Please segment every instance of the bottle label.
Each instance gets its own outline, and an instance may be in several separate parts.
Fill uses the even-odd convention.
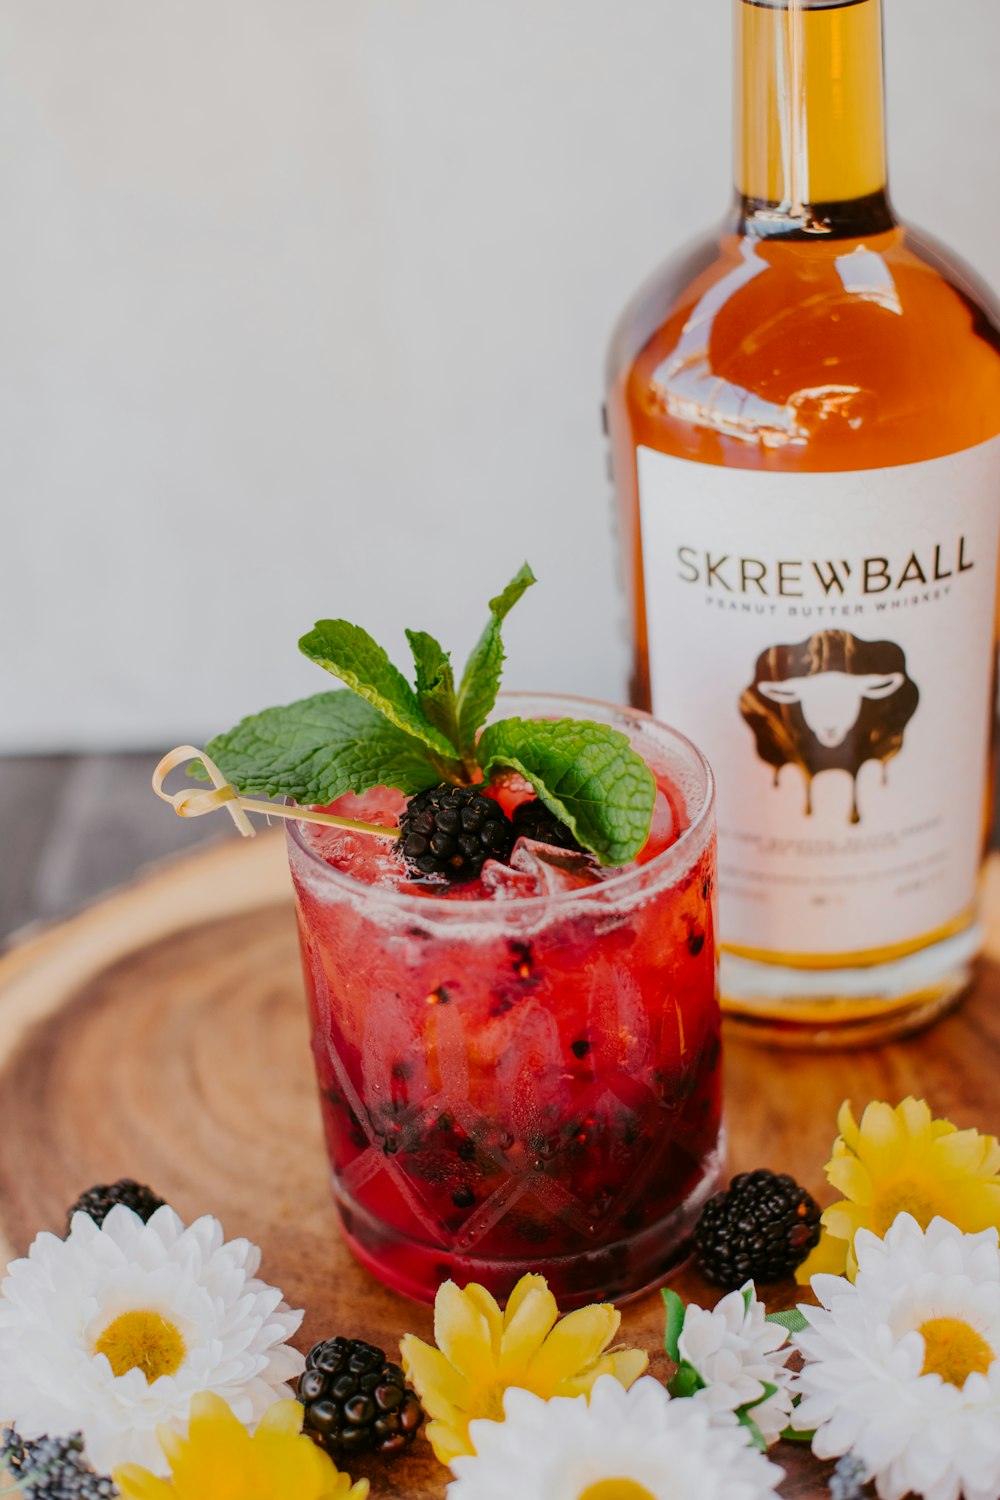
[[[1000,442],[999,438],[951,456],[910,465],[854,472],[790,473],[723,468],[668,456],[641,446],[637,454],[653,712],[690,735],[714,766],[718,800],[721,935],[727,946],[764,957],[831,958],[920,943],[961,920],[974,904],[984,839],[991,735],[996,691],[994,630],[1000,522]]]

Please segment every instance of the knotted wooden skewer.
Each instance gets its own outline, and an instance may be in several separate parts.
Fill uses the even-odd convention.
[[[179,816],[188,818],[201,816],[224,807],[229,813],[242,837],[254,837],[256,832],[247,815],[249,811],[267,816],[334,826],[371,834],[388,839],[398,839],[399,828],[372,824],[310,809],[244,797],[223,775],[220,769],[204,751],[189,745],[176,747],[162,758],[153,772],[152,787],[156,795],[173,806]],[[200,760],[213,784],[213,788],[187,787],[171,794],[164,790],[164,781],[171,771],[192,760]]]

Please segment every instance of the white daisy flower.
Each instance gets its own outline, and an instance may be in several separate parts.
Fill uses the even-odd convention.
[[[853,1241],[859,1269],[855,1284],[831,1275],[814,1275],[810,1285],[823,1307],[801,1307],[810,1326],[793,1338],[808,1362],[796,1382],[803,1398],[793,1415],[794,1427],[815,1431],[812,1450],[822,1459],[852,1453],[862,1461],[883,1500],[898,1500],[912,1492],[929,1500],[995,1500],[1000,1491],[1000,1253],[996,1228],[968,1234],[937,1217],[924,1232],[912,1216],[900,1213],[883,1239],[863,1229]]]
[[[469,1428],[476,1455],[454,1458],[451,1465],[456,1478],[447,1488],[448,1500],[590,1500],[771,1500],[784,1473],[750,1445],[748,1434],[734,1419],[718,1425],[705,1404],[671,1399],[660,1383],[647,1375],[627,1390],[611,1375],[597,1379],[589,1397],[556,1397],[547,1401],[522,1389],[508,1388],[504,1398],[505,1422],[474,1419]]]
[[[75,1213],[67,1240],[39,1233],[26,1258],[12,1262],[0,1291],[0,1413],[26,1438],[82,1430],[88,1459],[99,1473],[129,1461],[165,1474],[165,1458],[154,1429],[161,1423],[184,1429],[193,1394],[208,1390],[225,1398],[242,1422],[251,1426],[274,1400],[294,1394],[286,1383],[303,1369],[303,1357],[285,1342],[301,1323],[302,1313],[288,1308],[278,1290],[255,1278],[261,1251],[244,1238],[225,1243],[221,1223],[206,1215],[187,1228],[169,1206],[158,1209],[146,1224],[129,1209],[118,1204],[99,1227],[86,1213]]]
[[[712,1413],[730,1413],[749,1406],[749,1414],[767,1443],[774,1443],[789,1424],[792,1405],[792,1373],[785,1368],[793,1350],[784,1327],[766,1321],[764,1305],[757,1299],[752,1281],[741,1290],[726,1294],[711,1312],[692,1303],[687,1306],[678,1343],[681,1358],[689,1362],[704,1382],[704,1388],[693,1393],[692,1399],[704,1402]],[[766,1387],[776,1388],[764,1400]]]

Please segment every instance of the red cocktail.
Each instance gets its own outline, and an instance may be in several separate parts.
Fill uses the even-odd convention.
[[[353,1251],[381,1280],[410,1297],[430,1302],[441,1280],[478,1281],[502,1298],[529,1269],[544,1274],[562,1306],[627,1297],[662,1279],[683,1254],[699,1207],[715,1186],[720,1163],[721,1075],[715,941],[715,836],[711,772],[692,744],[645,716],[588,702],[506,696],[503,711],[535,718],[576,713],[623,729],[655,775],[658,791],[650,839],[632,866],[602,870],[591,857],[521,839],[508,866],[488,860],[478,880],[445,888],[416,881],[386,842],[339,828],[290,823],[289,847],[323,1116],[337,1203]],[[332,810],[367,822],[394,823],[405,802],[401,793],[381,789],[339,799]],[[532,790],[512,776],[489,790],[510,810]]]

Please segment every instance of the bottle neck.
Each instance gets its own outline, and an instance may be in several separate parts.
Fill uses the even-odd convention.
[[[883,89],[881,0],[735,0],[735,180],[744,220],[760,233],[850,233],[863,224],[870,233],[893,224],[887,198]]]

